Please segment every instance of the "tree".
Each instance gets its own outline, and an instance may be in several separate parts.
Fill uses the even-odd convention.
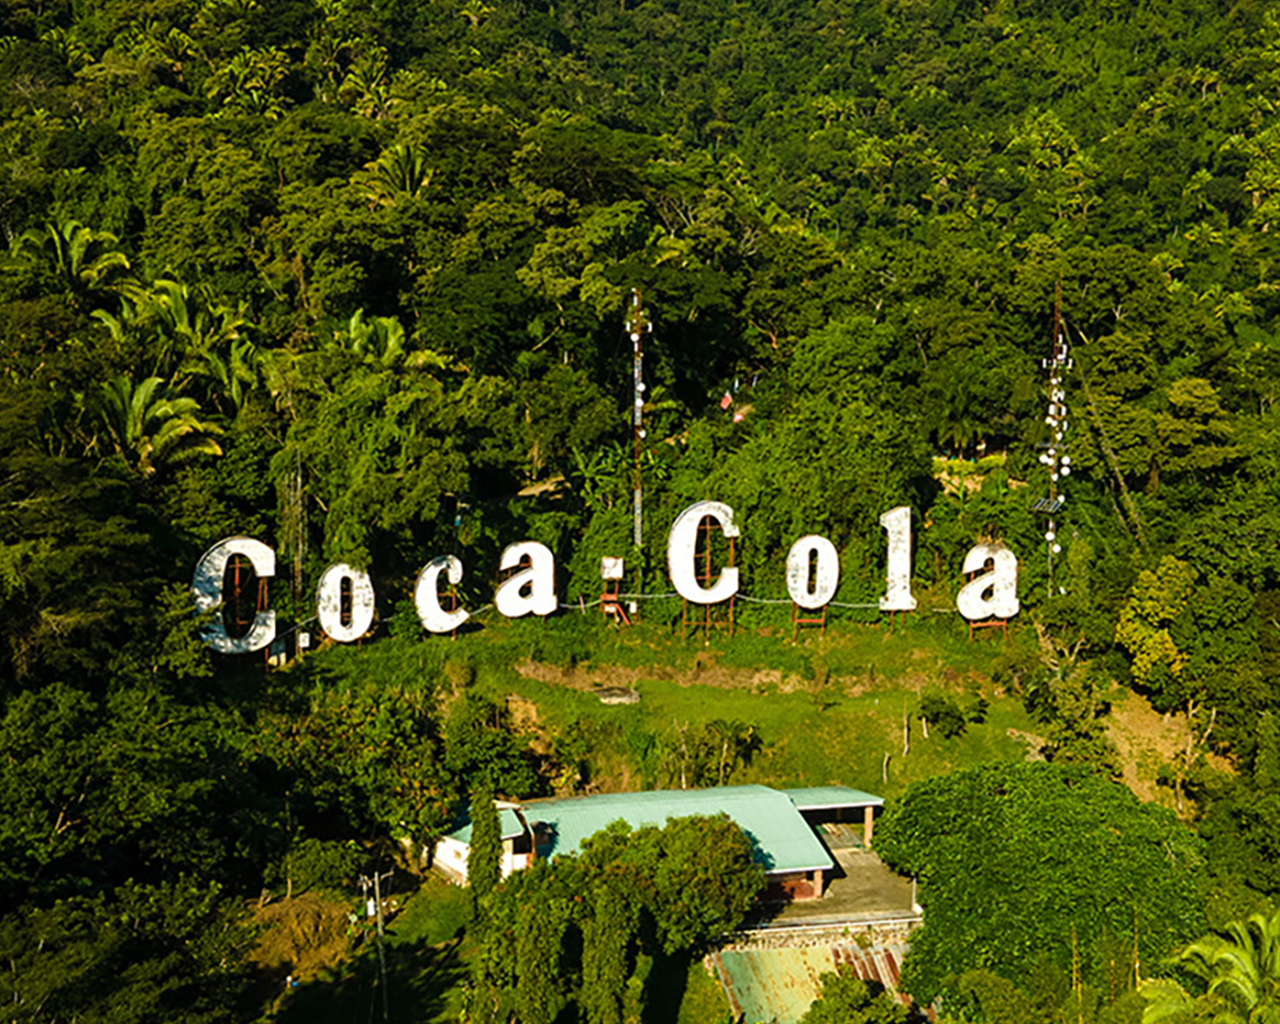
[[[1187,656],[1178,646],[1171,632],[1173,625],[1187,609],[1195,590],[1198,574],[1193,566],[1172,556],[1164,556],[1155,570],[1144,570],[1139,573],[1129,600],[1122,609],[1116,627],[1116,639],[1133,654],[1133,676],[1143,687],[1156,691],[1164,707],[1180,703],[1177,696],[1186,687],[1178,687],[1178,681],[1187,665]]]
[[[514,1003],[517,1019],[526,1024],[551,1024],[557,1018],[568,984],[561,963],[561,945],[573,912],[573,904],[567,896],[545,891],[540,899],[523,903],[517,913],[517,932],[515,938],[517,980]]]
[[[1194,998],[1173,981],[1155,982],[1144,989],[1148,1002],[1143,1022],[1173,1021],[1180,1014],[1194,1014],[1194,1020],[1210,1019],[1217,1024],[1272,1024],[1280,1019],[1280,912],[1269,916],[1255,913],[1243,921],[1233,921],[1187,945],[1168,961],[1170,966],[1195,978],[1204,990]]]
[[[459,780],[481,789],[519,798],[537,791],[539,783],[526,742],[512,730],[509,714],[490,699],[468,691],[451,709],[445,725],[445,767]]]
[[[1280,725],[1274,712],[1265,712],[1256,719],[1256,745],[1245,771],[1236,776],[1222,779],[1207,788],[1208,806],[1199,830],[1206,842],[1209,865],[1217,880],[1238,891],[1246,905],[1256,902],[1259,894],[1274,896],[1280,892]]]
[[[513,1007],[520,1020],[550,1022],[566,997],[574,998],[589,1024],[618,1024],[634,1009],[649,959],[681,956],[697,952],[739,924],[763,885],[763,871],[752,859],[751,843],[734,822],[722,817],[673,819],[660,829],[650,826],[635,831],[619,820],[583,842],[582,854],[537,862],[531,869],[510,874],[492,893],[476,963],[477,999],[498,1019]]]
[[[77,306],[87,303],[93,292],[106,289],[126,275],[130,267],[129,259],[116,247],[118,240],[112,233],[95,231],[74,219],[59,223],[47,223],[44,228],[28,230],[14,241],[11,251],[12,258],[34,265],[37,270],[50,274]]]
[[[106,430],[109,444],[134,471],[145,477],[153,477],[164,464],[182,462],[204,455],[222,455],[222,450],[213,436],[223,432],[215,423],[200,419],[200,406],[194,399],[180,396],[169,397],[162,378],[152,377],[136,384],[129,377],[122,375],[101,386],[101,420]]]
[[[471,835],[467,863],[468,883],[477,904],[483,901],[501,880],[502,839],[498,813],[491,790],[486,786],[482,786],[473,794],[470,813]]]
[[[696,950],[734,928],[751,908],[763,883],[763,870],[752,858],[752,843],[737,825],[723,815],[716,817],[694,817],[673,819],[661,830],[657,864],[650,865],[657,898],[653,910],[667,954],[682,949]]]
[[[929,693],[922,696],[917,709],[917,715],[925,724],[926,731],[930,722],[942,733],[944,738],[950,739],[964,734],[968,725],[968,719],[955,699],[947,695],[936,693]]]
[[[294,812],[321,828],[340,821],[347,833],[362,838],[385,836],[425,843],[442,833],[457,795],[443,764],[438,716],[432,688],[410,672],[397,677],[394,667],[385,667],[376,684],[370,678],[370,665],[355,662],[343,667],[351,677],[335,688],[315,688],[296,708],[273,708],[260,714],[255,747],[283,776],[283,800],[297,803]]]
[[[637,897],[628,884],[628,873],[614,871],[604,873],[593,882],[590,898],[590,915],[583,924],[582,988],[579,998],[587,1024],[623,1024],[626,1000],[627,980],[633,968],[639,906]]]
[[[1106,936],[1133,936],[1142,963],[1159,959],[1203,926],[1197,888],[1203,876],[1203,863],[1194,838],[1166,810],[1140,804],[1130,791],[1083,767],[1035,763],[990,765],[916,783],[888,810],[877,828],[877,852],[892,868],[918,876],[926,923],[913,936],[904,973],[904,986],[921,1002],[931,1001],[946,985],[946,977],[971,969],[988,969],[1018,984],[1041,962],[1068,969],[1077,949],[1084,958],[1083,977],[1096,979],[1103,965],[1092,961]]]
[[[826,972],[819,977],[820,995],[801,1019],[800,1024],[905,1024],[910,1018],[908,1008],[882,991],[882,987],[867,982],[857,976],[849,965],[841,964],[835,972]]]
[[[287,447],[273,461],[273,472],[284,478],[295,473],[299,456],[309,465],[309,496],[325,509],[324,532],[326,554],[358,564],[368,564],[376,548],[391,540],[431,529],[447,493],[465,493],[474,453],[465,452],[462,439],[470,389],[467,382],[454,389],[422,369],[401,373],[355,361],[353,354],[334,349],[306,356],[287,369],[279,389],[294,403],[297,418],[289,430]]]
[[[46,907],[28,907],[0,918],[0,953],[8,967],[0,978],[0,994],[13,1021],[33,1023],[66,1019],[118,1024],[128,1021],[182,1024],[209,1024],[235,1017],[251,981],[243,963],[254,937],[241,918],[244,911],[218,887],[187,878],[175,883],[149,884],[129,883],[101,896],[77,896]]]
[[[1145,1003],[1143,998],[1135,988],[1132,969],[1121,977],[1107,979],[1096,987],[1083,983],[1077,974],[1072,977],[1055,967],[1045,967],[1035,971],[1020,987],[987,970],[968,971],[958,979],[958,988],[963,997],[974,1002],[980,1009],[981,1019],[992,1024],[1140,1024]],[[1117,937],[1110,955],[1118,955],[1123,963],[1124,947],[1132,941]]]
[[[734,768],[739,762],[749,766],[754,755],[759,752],[763,744],[755,726],[741,721],[717,719],[707,724],[707,729],[714,738],[718,748],[716,764],[717,771],[716,780],[717,785],[725,785]]]
[[[165,695],[154,682],[120,687],[100,700],[85,690],[56,682],[9,700],[0,723],[0,740],[7,755],[0,762],[0,847],[6,851],[0,867],[0,896],[42,900],[125,880],[121,876],[137,871],[149,874],[199,870],[209,880],[236,872],[236,846],[250,840],[247,817],[231,827],[217,808],[242,802],[246,781],[242,767],[211,720]]]

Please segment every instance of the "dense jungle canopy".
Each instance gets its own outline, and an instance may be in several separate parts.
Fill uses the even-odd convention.
[[[916,592],[949,602],[971,544],[1000,539],[1021,556],[1022,627],[1040,639],[996,657],[995,676],[1045,724],[1055,757],[1116,769],[1096,730],[1100,687],[1113,680],[1186,719],[1193,741],[1170,779],[1206,839],[1210,870],[1239,914],[1280,888],[1275,672],[1280,665],[1280,12],[1256,0],[1028,3],[963,0],[488,0],[0,0],[0,895],[4,998],[37,1019],[218,1020],[241,998],[234,902],[298,877],[347,878],[371,837],[438,835],[477,779],[510,796],[547,790],[560,763],[535,763],[503,708],[469,694],[446,715],[413,658],[374,650],[418,641],[409,600],[419,566],[441,552],[465,559],[464,599],[486,604],[502,546],[531,536],[556,552],[562,600],[598,595],[601,555],[626,555],[631,588],[664,590],[665,527],[688,502],[715,497],[739,513],[744,592],[781,598],[786,549],[802,533],[826,534],[842,552],[841,601],[872,602],[884,586],[882,511],[913,508]],[[270,595],[284,627],[308,620],[318,573],[333,560],[370,568],[379,584],[377,634],[364,669],[313,669],[308,689],[208,655],[195,639],[187,583],[202,549],[237,533],[269,542],[281,561]],[[1056,322],[1070,345],[1068,475],[1052,587],[1033,499],[1049,492],[1046,370]],[[645,550],[631,548],[631,343],[623,323],[634,288],[645,308]],[[1196,774],[1208,749],[1233,771]]]

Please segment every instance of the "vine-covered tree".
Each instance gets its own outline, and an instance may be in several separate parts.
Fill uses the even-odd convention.
[[[876,851],[891,867],[918,878],[926,921],[913,936],[903,982],[918,999],[930,1001],[966,969],[981,967],[1018,984],[1045,962],[1069,971],[1074,960],[1087,979],[1099,976],[1104,943],[1118,936],[1132,937],[1131,954],[1148,964],[1166,956],[1204,925],[1198,891],[1205,869],[1195,838],[1168,811],[1141,804],[1130,791],[1087,768],[1045,763],[989,765],[917,783],[887,810],[876,831]]]

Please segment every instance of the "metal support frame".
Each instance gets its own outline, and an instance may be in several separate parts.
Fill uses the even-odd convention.
[[[253,614],[246,618],[244,611],[244,594],[242,574],[249,562],[242,554],[231,555],[228,565],[228,572],[231,577],[231,597],[229,602],[224,602],[224,611],[219,613],[225,615],[225,606],[229,606],[232,612],[232,620],[237,636],[243,636],[252,626],[256,614],[267,610],[269,600],[267,579],[258,577]],[[269,645],[263,649],[264,664],[270,661],[271,649]]]
[[[630,626],[632,623],[621,601],[621,580],[604,580],[600,603],[602,614],[607,618],[611,618],[614,625],[621,626]]]
[[[807,610],[792,602],[793,643],[797,641],[799,628],[810,626],[816,626],[821,628],[821,633],[825,637],[827,618],[827,606],[823,604],[818,617],[805,617]]]
[[[734,632],[736,600],[736,595],[718,604],[693,605],[694,610],[691,615],[691,602],[682,598],[682,639],[687,637],[690,625],[695,630],[701,628],[704,633],[704,641],[708,643],[712,629],[724,631],[731,638]],[[702,553],[702,567],[695,577],[704,589],[709,587],[717,576],[712,565],[712,532],[723,532],[719,524],[711,516],[705,516],[699,525]],[[735,538],[729,536],[727,568],[736,568],[736,549]],[[695,552],[695,562],[698,556]]]
[[[1004,640],[1008,640],[1008,633],[1007,628],[1008,620],[992,616],[986,619],[976,621],[968,620],[968,641],[973,641],[975,634],[975,630],[981,631],[999,629]],[[966,575],[966,580],[971,581],[977,577],[980,572],[985,572],[993,564],[989,560],[981,569]]]
[[[999,629],[1006,641],[1008,636],[1007,629],[1007,619],[993,618],[983,620],[969,622],[969,639],[971,642],[974,638],[975,630],[984,630]]]
[[[447,613],[452,613],[457,610],[459,603],[459,598],[456,587],[453,584],[449,584],[439,599],[441,610]],[[451,632],[451,640],[457,640],[458,631],[456,626]]]

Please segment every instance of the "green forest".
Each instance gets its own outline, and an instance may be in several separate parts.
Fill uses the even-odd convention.
[[[903,984],[952,1023],[1276,1021],[1280,1013],[1280,425],[1280,12],[1259,1],[1016,0],[421,0],[0,0],[0,1002],[13,1022],[321,1021],[321,1004],[362,1020],[446,1020],[609,1023],[732,1019],[711,993],[662,989],[740,919],[759,885],[739,833],[693,819],[632,837],[603,834],[584,855],[465,897],[417,877],[407,854],[501,798],[733,782],[857,785],[889,797],[881,856],[920,879],[925,918]],[[683,636],[679,601],[642,602],[635,626],[617,630],[596,611],[602,555],[627,558],[626,591],[666,595],[666,529],[682,508],[707,498],[735,508],[743,595],[733,636]],[[271,545],[279,562],[266,594],[292,652],[304,630],[314,644],[283,666],[209,653],[191,599],[192,568],[212,543],[241,534]],[[310,893],[362,905],[361,880],[384,874],[404,902],[389,1019],[382,945],[354,913],[342,955],[307,977],[290,1018],[282,973],[259,955],[270,911]],[[965,552],[997,542],[1018,553],[1021,611],[1005,636],[968,640],[954,606]],[[835,542],[843,573],[827,634],[790,632],[784,577],[789,545],[812,532]],[[553,550],[561,612],[542,621],[487,615],[502,548],[530,538]],[[326,644],[313,623],[319,574],[335,561],[369,570],[377,584],[377,621],[360,645]],[[457,639],[423,634],[411,600],[420,567],[446,553],[466,563],[460,597],[475,619]],[[873,609],[885,583],[884,511],[912,509],[916,613],[892,626]],[[1136,767],[1110,733],[1114,708],[1136,701],[1181,730],[1177,749]],[[901,1021],[909,1011],[850,979],[833,976],[810,1021]],[[640,680],[641,708],[609,709],[560,680],[606,668]],[[644,314],[644,437],[634,445],[631,303],[638,292]],[[1067,343],[1062,418],[1047,417],[1055,336]],[[734,882],[698,906],[676,895],[712,875]],[[632,543],[636,467],[646,491],[644,544]],[[1050,525],[1032,506],[1052,490],[1066,501]],[[516,935],[561,936],[559,958]],[[1035,765],[1011,735],[1035,735]]]

